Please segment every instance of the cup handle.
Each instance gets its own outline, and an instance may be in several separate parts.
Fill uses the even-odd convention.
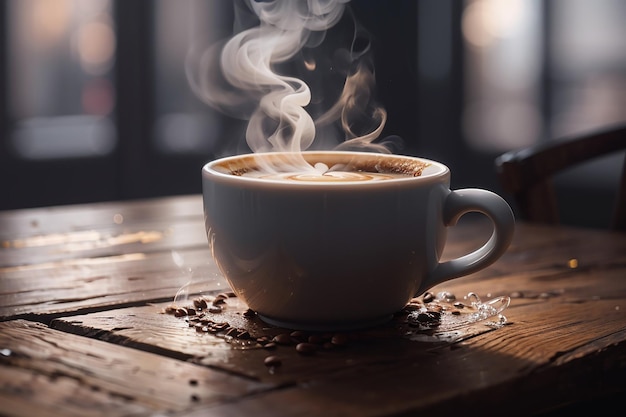
[[[483,246],[468,254],[458,258],[444,262],[440,262],[429,276],[422,284],[417,295],[438,284],[458,277],[468,275],[485,268],[501,257],[509,246],[513,238],[515,222],[513,213],[507,202],[497,194],[483,189],[463,189],[450,192],[443,203],[443,222],[446,227],[455,225],[461,216],[470,212],[478,212],[484,214],[492,221],[494,228],[491,236]]]

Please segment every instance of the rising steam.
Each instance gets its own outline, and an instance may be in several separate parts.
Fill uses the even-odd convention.
[[[245,7],[235,11],[253,13],[258,24],[241,31],[226,41],[215,45],[199,55],[191,55],[187,67],[187,74],[193,90],[207,104],[231,116],[249,120],[246,133],[247,143],[253,152],[285,151],[298,152],[308,149],[323,131],[325,136],[335,133],[330,143],[327,136],[323,140],[338,149],[357,149],[390,152],[384,144],[373,142],[379,137],[386,121],[386,111],[376,104],[373,97],[374,77],[369,42],[362,42],[365,33],[357,24],[355,19],[351,20],[351,38],[347,46],[333,47],[331,54],[325,48],[326,60],[316,59],[312,52],[325,41],[327,31],[339,23],[346,14],[348,0],[277,0],[265,1],[245,0]],[[310,79],[321,66],[322,61],[335,76],[342,75],[342,83],[332,95],[333,101],[312,117],[312,91],[303,78],[287,74],[287,69],[302,68]]]

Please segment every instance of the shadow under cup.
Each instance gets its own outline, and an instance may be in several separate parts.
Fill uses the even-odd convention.
[[[252,154],[223,158],[203,166],[203,197],[206,231],[213,258],[237,295],[266,322],[286,328],[312,330],[338,330],[372,326],[387,321],[411,299],[438,283],[482,269],[500,257],[511,240],[514,221],[509,207],[499,196],[484,190],[466,190],[470,196],[449,189],[450,172],[444,165],[426,159],[384,154],[328,151],[322,152]],[[487,243],[464,260],[439,263],[445,245],[447,226],[469,210],[483,212],[494,221],[494,233]]]

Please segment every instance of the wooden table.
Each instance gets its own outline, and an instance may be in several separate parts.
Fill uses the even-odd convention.
[[[300,334],[264,325],[234,296],[211,259],[204,231],[200,196],[185,196],[162,199],[0,212],[0,415],[23,416],[400,416],[427,413],[431,415],[523,415],[547,413],[552,410],[597,410],[609,405],[626,409],[619,397],[626,392],[626,235],[602,231],[518,224],[513,243],[502,259],[483,271],[433,288],[432,293],[451,292],[464,306],[444,302],[424,303],[422,297],[386,325],[357,332],[334,334]],[[451,231],[445,256],[458,256],[486,239],[487,233],[478,221],[463,221]],[[472,291],[483,301],[503,296],[510,296],[510,304],[502,313],[477,322],[465,296]],[[424,326],[418,314],[448,308]],[[195,305],[200,307],[194,316],[167,307]],[[296,343],[310,340],[315,350],[296,349]],[[461,328],[453,328],[460,316],[467,322]]]

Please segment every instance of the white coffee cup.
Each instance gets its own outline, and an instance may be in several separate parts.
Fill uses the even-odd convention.
[[[473,273],[490,265],[507,250],[514,232],[514,216],[504,199],[490,191],[479,189],[450,190],[450,170],[440,162],[407,156],[360,152],[312,151],[299,154],[281,153],[252,154],[227,157],[207,163],[202,169],[204,210],[207,235],[213,258],[236,294],[267,323],[292,329],[321,330],[353,329],[383,323],[404,307],[410,299],[445,281]],[[490,239],[480,248],[464,256],[440,263],[449,225],[453,226],[462,215],[469,212],[481,212],[491,220],[494,228]],[[275,175],[256,172],[261,167],[274,166],[291,157],[304,157],[310,165],[307,172],[297,172],[298,167]],[[379,174],[393,178],[369,179]],[[347,170],[349,174],[333,171],[338,167]]]

